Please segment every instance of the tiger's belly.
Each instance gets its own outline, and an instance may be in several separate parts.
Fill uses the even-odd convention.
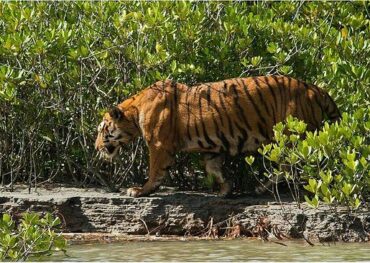
[[[227,136],[218,136],[214,135],[209,137],[210,140],[206,140],[205,138],[201,137],[190,140],[185,141],[181,150],[187,152],[200,152],[225,153],[233,156],[244,153],[250,153],[257,152],[258,148],[266,141],[266,138],[258,134],[250,134],[247,139],[243,138],[240,136],[235,137]],[[212,141],[212,143],[209,142]]]

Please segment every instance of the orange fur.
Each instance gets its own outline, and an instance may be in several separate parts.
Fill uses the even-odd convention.
[[[116,109],[105,115],[96,142],[96,148],[101,151],[109,151],[107,156],[114,156],[119,146],[140,135],[144,138],[149,148],[150,160],[149,179],[142,189],[138,187],[129,189],[128,194],[136,197],[149,194],[159,186],[161,180],[173,162],[176,152],[201,152],[206,154],[206,172],[216,174],[216,179],[221,186],[221,194],[228,194],[230,188],[223,178],[221,171],[224,154],[235,155],[245,153],[255,153],[262,144],[270,142],[273,138],[273,126],[277,123],[285,120],[287,116],[291,115],[305,121],[308,125],[308,130],[313,130],[320,127],[325,115],[331,120],[336,120],[340,118],[340,114],[336,105],[325,91],[317,87],[289,77],[281,76],[259,76],[261,77],[239,78],[210,83],[203,83],[192,87],[169,80],[159,81],[118,105]]]

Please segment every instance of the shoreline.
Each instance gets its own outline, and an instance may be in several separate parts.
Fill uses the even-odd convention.
[[[16,187],[14,192],[0,191],[0,213],[6,212],[16,215],[25,211],[46,212],[55,212],[61,217],[63,224],[62,232],[71,240],[88,240],[92,242],[137,241],[154,240],[183,240],[249,238],[259,238],[263,240],[305,240],[309,242],[366,242],[370,240],[370,209],[364,209],[353,212],[348,211],[345,207],[331,207],[323,205],[316,209],[311,208],[302,202],[299,208],[296,203],[290,200],[288,196],[282,197],[282,203],[276,202],[272,196],[241,196],[230,199],[224,199],[208,193],[176,191],[167,188],[149,197],[134,198],[126,196],[120,193],[109,193],[102,189],[96,188],[87,189],[68,187],[56,187],[51,189],[39,188],[37,192],[28,193],[28,188]]]

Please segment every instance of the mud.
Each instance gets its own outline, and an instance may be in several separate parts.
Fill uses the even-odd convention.
[[[73,239],[88,237],[119,239],[139,236],[155,238],[170,236],[179,238],[193,236],[205,238],[232,237],[256,237],[264,239],[287,239],[296,238],[311,241],[347,241],[352,242],[369,241],[370,223],[370,213],[368,209],[363,209],[354,213],[343,207],[334,208],[323,205],[318,209],[313,209],[303,203],[299,205],[285,196],[280,202],[276,202],[272,196],[257,197],[253,196],[240,196],[229,199],[224,199],[212,194],[193,192],[182,192],[167,188],[149,197],[132,198],[119,193],[109,193],[101,189],[87,189],[64,187],[57,187],[50,189],[38,189],[29,193],[27,188],[17,187],[14,192],[0,191],[0,213],[9,212],[16,215],[24,211],[44,211],[56,212],[63,220],[63,231]]]

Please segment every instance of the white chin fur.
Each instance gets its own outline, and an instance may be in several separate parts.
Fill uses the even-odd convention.
[[[112,160],[116,155],[116,153],[118,151],[116,151],[111,154],[106,153],[108,152],[100,152],[100,158],[104,159],[106,161],[112,161]]]

